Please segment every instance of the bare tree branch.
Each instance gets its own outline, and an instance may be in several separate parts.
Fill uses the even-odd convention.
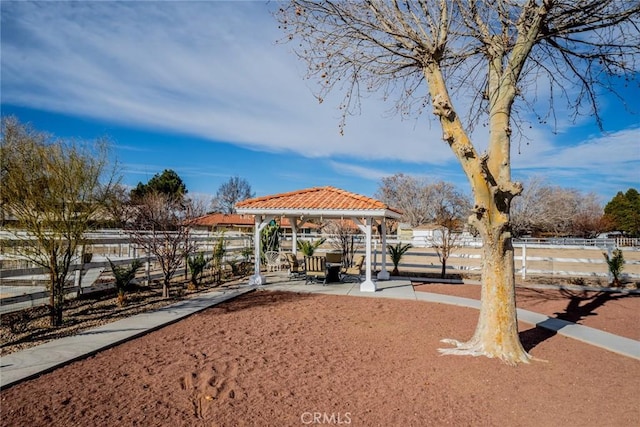
[[[300,42],[294,49],[308,67],[308,77],[319,80],[318,98],[322,100],[334,89],[345,93],[341,103],[342,119],[339,126],[342,133],[348,115],[359,112],[361,97],[375,92],[392,101],[402,117],[420,112],[430,106],[442,130],[442,137],[459,161],[473,191],[475,204],[469,220],[483,238],[483,307],[475,336],[467,343],[451,341],[457,348],[443,351],[458,354],[484,354],[514,363],[530,360],[518,340],[515,310],[513,248],[511,244],[510,210],[513,198],[522,192],[522,186],[511,179],[511,147],[513,128],[521,135],[526,135],[526,123],[532,112],[542,122],[548,117],[558,118],[558,102],[564,102],[575,117],[584,114],[594,115],[599,126],[603,126],[597,101],[601,91],[615,92],[617,88],[611,79],[619,75],[637,82],[640,54],[640,2],[625,0],[478,0],[403,1],[397,0],[327,1],[293,0],[279,10],[278,18],[289,40]],[[489,125],[489,146],[486,153],[479,153],[469,134],[476,124]],[[546,113],[538,113],[540,99],[547,99]]]

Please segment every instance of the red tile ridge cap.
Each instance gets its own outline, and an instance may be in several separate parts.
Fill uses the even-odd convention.
[[[279,198],[287,197],[300,194],[322,190],[324,188],[329,188],[327,187],[314,187],[310,188],[282,193],[275,194],[253,198],[247,199],[236,203],[235,207],[242,207],[243,205],[252,204],[258,202]]]

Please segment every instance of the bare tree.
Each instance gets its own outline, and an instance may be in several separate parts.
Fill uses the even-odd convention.
[[[514,131],[522,133],[526,109],[535,110],[537,100],[544,95],[551,100],[550,116],[554,118],[556,103],[564,99],[575,114],[591,114],[600,125],[597,98],[600,90],[611,92],[617,86],[611,83],[620,77],[635,78],[640,54],[639,2],[623,0],[588,0],[577,2],[548,0],[498,1],[427,0],[405,1],[367,0],[359,2],[294,0],[281,8],[278,18],[289,39],[295,40],[299,57],[308,63],[309,77],[319,80],[320,89],[317,95],[320,101],[333,89],[344,90],[342,129],[346,115],[358,112],[360,97],[364,91],[382,91],[384,98],[396,97],[399,113],[407,114],[430,105],[443,130],[443,138],[459,161],[473,189],[475,208],[469,220],[483,238],[482,302],[479,321],[473,337],[467,342],[445,340],[456,347],[442,351],[448,354],[486,355],[513,364],[531,360],[519,341],[515,303],[515,277],[510,225],[511,200],[522,192],[522,185],[511,179],[511,142]],[[488,125],[489,143],[486,153],[480,153],[471,141],[470,130],[477,123]]]
[[[576,213],[572,222],[572,235],[575,236],[590,239],[595,238],[601,233],[605,232],[611,227],[611,223],[604,214],[604,210],[598,196],[592,193],[582,196]]]
[[[464,226],[464,219],[470,213],[471,205],[467,198],[451,184],[441,181],[433,183],[426,180],[421,180],[402,174],[397,174],[382,179],[376,195],[379,199],[402,210],[403,214],[402,220],[414,227],[426,224],[434,225],[434,235],[426,241],[436,252],[442,266],[441,277],[445,278],[447,261],[449,257],[458,246]]]
[[[429,192],[431,196],[429,200],[430,212],[430,217],[432,221],[436,226],[437,230],[430,242],[436,253],[442,266],[441,273],[441,277],[445,278],[447,261],[450,256],[460,244],[461,234],[464,229],[464,218],[468,215],[471,205],[465,196],[455,188],[452,184],[441,181],[429,186]]]
[[[214,211],[229,214],[235,213],[235,204],[241,201],[254,197],[254,195],[251,190],[251,187],[247,180],[237,176],[231,178],[220,186],[217,192],[212,204]]]
[[[533,177],[527,183],[521,197],[514,200],[511,211],[511,217],[512,231],[515,237],[526,235],[542,236],[546,235],[555,236],[572,236],[588,238],[592,238],[607,229],[607,222],[603,216],[604,212],[596,194],[584,194],[576,190],[547,185],[541,177]]]
[[[512,202],[511,216],[512,232],[515,237],[524,234],[530,234],[537,235],[541,234],[564,235],[568,233],[571,228],[572,221],[577,211],[579,202],[579,194],[576,190],[563,188],[546,184],[544,180],[538,177],[533,177],[526,186],[521,196]]]
[[[134,242],[155,258],[160,265],[163,273],[163,297],[168,298],[171,280],[180,267],[184,265],[186,259],[195,249],[189,239],[189,207],[166,194],[155,192],[146,194],[140,198],[135,206],[136,220],[129,232]]]
[[[346,220],[332,220],[323,225],[323,231],[328,237],[328,241],[330,246],[335,249],[340,250],[342,258],[342,263],[344,267],[348,267],[352,264],[355,251],[357,250],[360,245],[360,239],[356,236],[361,233],[358,227],[350,220]]]
[[[104,196],[104,205],[107,216],[108,215],[111,226],[119,228],[124,228],[128,222],[133,219],[133,212],[131,208],[130,197],[129,198],[130,190],[122,184],[117,184]]]
[[[548,197],[545,201],[547,208],[547,214],[544,219],[543,225],[543,229],[554,235],[561,236],[565,236],[570,234],[572,228],[573,220],[577,214],[579,207],[580,199],[580,195],[578,191],[574,189],[565,189],[555,186],[548,189]]]
[[[407,223],[414,227],[424,224],[429,222],[429,203],[430,195],[427,181],[418,179],[408,175],[401,174],[397,174],[392,176],[382,178],[381,182],[376,193],[375,197],[384,202],[399,209],[403,212],[402,221]]]
[[[186,200],[189,207],[189,217],[194,218],[207,214],[208,210],[212,203],[212,199],[211,196],[202,194],[191,194]]]
[[[540,230],[547,217],[548,210],[544,200],[548,200],[550,193],[549,187],[545,185],[543,177],[533,177],[528,180],[520,197],[513,200],[511,211],[511,226],[514,237],[518,237],[529,234],[534,234]]]
[[[65,286],[72,263],[77,262],[79,249],[84,243],[84,234],[98,218],[105,198],[115,183],[115,168],[109,168],[108,144],[103,140],[88,143],[57,139],[22,124],[16,118],[2,118],[2,138],[0,144],[0,158],[2,162],[0,177],[2,208],[17,220],[16,228],[4,228],[21,241],[17,249],[20,254],[33,263],[46,269],[49,275],[50,307],[50,322],[52,326],[62,325]]]

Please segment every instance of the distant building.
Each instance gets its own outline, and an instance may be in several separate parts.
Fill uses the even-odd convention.
[[[233,214],[211,213],[192,220],[191,224],[194,229],[212,232],[233,232],[252,233],[254,226],[254,215]],[[302,226],[298,228],[297,232],[301,234],[310,233],[318,229],[318,225],[306,221]],[[291,234],[291,226],[290,221],[286,218],[277,218],[276,222],[280,223],[280,226],[286,234]]]
[[[436,224],[425,224],[417,227],[413,228],[412,239],[415,244],[436,243],[441,243],[443,239],[443,227]]]

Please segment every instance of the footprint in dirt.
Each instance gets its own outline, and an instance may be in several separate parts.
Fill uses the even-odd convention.
[[[228,403],[243,398],[245,394],[237,385],[236,380],[238,373],[238,364],[234,362],[217,363],[207,362],[180,378],[179,383],[181,389],[188,393],[188,398],[193,406],[194,415],[198,418],[207,418],[213,405],[219,405],[223,403]]]

